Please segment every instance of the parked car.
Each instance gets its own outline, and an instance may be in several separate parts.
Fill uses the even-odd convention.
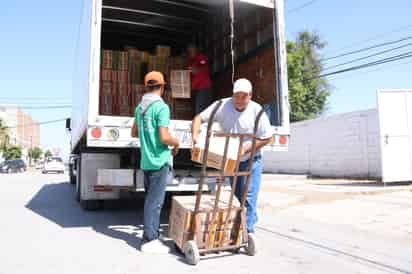
[[[44,174],[53,172],[56,173],[64,173],[65,167],[63,161],[60,157],[53,157],[45,161],[44,166],[42,172]]]
[[[14,159],[16,160],[8,160],[0,164],[0,172],[5,173],[19,172],[23,172],[27,170],[27,166],[23,160],[19,159]]]

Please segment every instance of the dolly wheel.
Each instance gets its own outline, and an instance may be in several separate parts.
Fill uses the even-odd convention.
[[[254,234],[249,233],[248,236],[248,240],[246,250],[248,255],[251,256],[255,256],[256,254],[256,238]]]
[[[183,250],[187,263],[191,265],[197,265],[200,259],[200,254],[197,246],[195,242],[193,241],[189,241],[184,244]]]

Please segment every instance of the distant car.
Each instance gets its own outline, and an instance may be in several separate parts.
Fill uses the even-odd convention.
[[[65,170],[65,166],[62,159],[59,157],[54,157],[50,159],[45,161],[44,166],[42,172],[43,174],[50,173],[61,173],[63,174]]]
[[[19,159],[14,159],[16,160],[8,160],[0,164],[0,172],[4,173],[23,172],[27,170],[27,166],[23,160]]]

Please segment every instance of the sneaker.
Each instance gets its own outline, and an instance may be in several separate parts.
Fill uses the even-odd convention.
[[[145,253],[158,254],[167,254],[170,252],[170,248],[158,239],[147,242],[145,242],[141,247],[141,251]]]

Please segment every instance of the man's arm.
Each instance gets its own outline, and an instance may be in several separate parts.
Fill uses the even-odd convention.
[[[257,139],[256,142],[256,151],[271,143],[271,142],[273,139],[273,137],[269,137],[271,138],[263,139]],[[242,150],[242,155],[244,155],[248,154],[252,152],[252,145],[251,144]]]
[[[197,142],[197,140],[200,128],[202,121],[200,115],[196,115],[192,122],[192,145],[195,145]]]
[[[167,127],[162,127],[162,126],[158,128],[159,132],[160,141],[164,144],[168,146],[178,147],[179,145],[179,140],[171,136]]]
[[[131,129],[131,136],[135,138],[139,137],[138,136],[137,125],[135,120],[133,123],[133,125]]]

